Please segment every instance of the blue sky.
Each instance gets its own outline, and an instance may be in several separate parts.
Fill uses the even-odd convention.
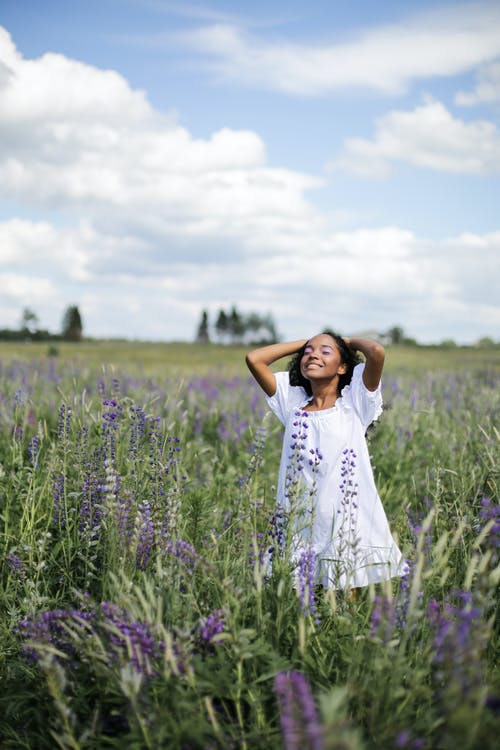
[[[499,195],[500,149],[500,4],[496,2],[239,2],[182,3],[159,0],[104,0],[67,3],[60,0],[2,0],[0,16],[0,327],[16,327],[25,305],[35,310],[41,326],[58,331],[66,305],[79,305],[87,335],[169,340],[192,339],[203,308],[214,322],[218,310],[236,304],[241,311],[271,312],[283,337],[296,339],[328,326],[346,334],[385,330],[396,324],[423,343],[452,339],[466,344],[486,335],[500,340],[498,280],[500,244]]]

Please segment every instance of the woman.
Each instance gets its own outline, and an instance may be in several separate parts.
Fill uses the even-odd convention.
[[[364,338],[345,339],[329,331],[314,336],[310,339],[270,345],[248,352],[246,361],[251,373],[265,393],[268,405],[285,427],[279,475],[277,503],[289,515],[291,531],[290,545],[292,561],[298,566],[304,555],[314,555],[314,582],[328,588],[357,588],[403,574],[405,568],[401,553],[392,537],[381,501],[376,488],[365,436],[367,428],[382,413],[381,377],[385,354],[382,345]],[[269,365],[294,354],[288,372],[274,373]],[[357,352],[364,356],[366,362],[360,363]]]

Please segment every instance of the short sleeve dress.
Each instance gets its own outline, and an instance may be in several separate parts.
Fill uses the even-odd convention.
[[[382,397],[380,385],[376,391],[368,391],[362,380],[364,363],[355,366],[351,383],[343,388],[341,394],[332,408],[319,411],[308,411],[304,409],[311,398],[301,386],[290,386],[288,372],[276,373],[276,393],[266,399],[269,407],[285,427],[277,493],[278,507],[284,510],[289,520],[289,539],[291,560],[298,566],[302,556],[313,551],[315,564],[315,583],[328,588],[360,587],[404,574],[405,562],[391,534],[384,508],[376,488],[365,435],[368,427],[382,413]]]

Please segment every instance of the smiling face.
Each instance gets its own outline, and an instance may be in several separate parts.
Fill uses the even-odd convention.
[[[318,334],[310,339],[307,343],[305,347],[304,353],[300,361],[300,368],[302,376],[310,381],[321,380],[331,380],[346,372],[346,366],[342,361],[340,352],[336,342],[329,334]]]

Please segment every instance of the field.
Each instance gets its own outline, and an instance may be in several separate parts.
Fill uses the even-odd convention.
[[[79,345],[59,344],[51,357],[45,344],[0,345],[0,748],[48,749],[143,748],[289,750],[496,749],[500,730],[500,504],[498,490],[500,349],[389,348],[384,379],[385,412],[368,437],[378,487],[394,534],[408,561],[407,577],[364,590],[358,600],[343,591],[319,592],[305,583],[297,593],[273,500],[281,447],[281,426],[266,411],[264,399],[245,371],[242,348],[210,345],[83,342]]]

